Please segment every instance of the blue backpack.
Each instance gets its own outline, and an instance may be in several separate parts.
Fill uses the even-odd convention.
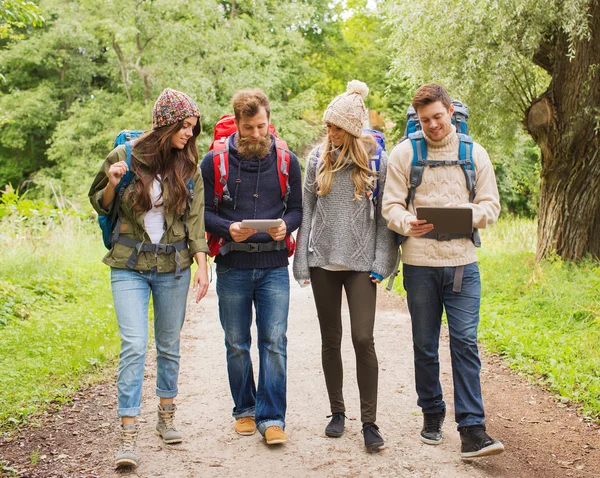
[[[468,135],[468,120],[469,116],[467,106],[458,100],[452,100],[454,111],[451,123],[455,125],[459,141],[458,161],[443,161],[427,160],[427,145],[417,113],[413,107],[409,106],[406,116],[407,123],[404,135],[400,142],[410,140],[412,144],[413,156],[410,174],[410,187],[406,202],[407,209],[414,200],[417,188],[421,183],[425,167],[440,167],[460,165],[465,177],[467,188],[469,192],[469,201],[473,203],[476,191],[476,172],[472,156],[473,142],[472,137]],[[481,247],[479,232],[474,228],[472,234],[467,235],[453,234],[439,234],[431,232],[420,237],[444,241],[459,238],[470,237],[476,247]],[[390,277],[387,288],[391,291],[400,261],[399,253],[396,267],[396,271]],[[407,237],[396,233],[396,242],[399,247]]]
[[[123,130],[116,137],[113,145],[113,149],[120,145],[125,144],[126,150],[126,162],[128,169],[118,184],[115,189],[115,197],[109,215],[105,216],[98,216],[98,220],[102,235],[103,242],[106,248],[110,250],[118,238],[120,228],[114,228],[119,221],[118,214],[123,194],[134,177],[130,167],[132,147],[135,140],[143,134],[144,130]]]

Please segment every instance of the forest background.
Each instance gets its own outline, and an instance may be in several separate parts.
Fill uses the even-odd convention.
[[[0,391],[0,428],[10,429],[28,422],[51,402],[67,400],[74,389],[103,378],[118,354],[118,339],[112,311],[107,268],[101,265],[102,246],[86,191],[119,130],[148,128],[154,100],[165,86],[187,92],[197,101],[203,114],[199,151],[206,151],[212,137],[212,128],[221,115],[231,113],[230,98],[239,87],[263,87],[272,101],[272,122],[300,157],[325,134],[320,120],[325,107],[353,78],[366,82],[371,89],[366,101],[377,127],[385,132],[389,150],[403,135],[406,110],[416,87],[427,80],[445,83],[452,96],[469,104],[471,134],[489,151],[497,176],[503,211],[499,226],[484,232],[481,256],[484,286],[481,338],[487,348],[556,393],[560,400],[574,402],[589,421],[600,417],[600,209],[600,160],[597,156],[600,127],[600,52],[599,2],[592,0],[454,0],[373,1],[355,0],[221,0],[184,1],[178,0],[41,0],[37,2],[2,0],[0,8],[0,183],[4,190],[0,198],[0,374],[7,383]]]

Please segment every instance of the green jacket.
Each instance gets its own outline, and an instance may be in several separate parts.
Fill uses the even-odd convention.
[[[204,216],[204,187],[201,173],[198,168],[193,176],[194,186],[194,193],[189,210],[186,214],[176,215],[175,210],[169,210],[165,215],[165,232],[161,240],[161,244],[173,244],[187,239],[188,249],[179,251],[179,259],[181,270],[189,267],[193,261],[193,255],[199,252],[209,253],[205,235]],[[107,173],[111,165],[117,162],[126,160],[126,153],[125,146],[121,145],[110,152],[96,176],[88,194],[92,205],[99,215],[109,215],[110,204],[107,209],[101,207],[102,192],[108,183]],[[151,242],[143,226],[145,213],[139,213],[132,208],[132,200],[129,194],[125,194],[121,203],[119,216],[121,221],[120,235],[142,242]],[[134,269],[140,271],[146,271],[155,268],[157,272],[173,272],[176,268],[175,253],[156,255],[150,252],[141,252]],[[117,242],[102,260],[111,267],[124,269],[133,249]],[[162,196],[168,201],[168,192],[165,188]],[[132,154],[136,159],[141,160],[135,149]],[[134,183],[130,183],[128,189],[132,187]]]

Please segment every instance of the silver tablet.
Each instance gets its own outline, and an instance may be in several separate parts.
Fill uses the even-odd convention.
[[[269,229],[280,226],[283,220],[280,218],[276,219],[262,219],[242,220],[241,227],[244,228],[254,229],[260,232],[265,232]]]

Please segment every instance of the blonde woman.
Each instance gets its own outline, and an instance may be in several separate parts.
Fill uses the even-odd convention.
[[[393,271],[396,255],[393,233],[389,230],[381,214],[381,196],[385,184],[387,157],[383,151],[378,173],[370,168],[370,159],[376,148],[374,137],[361,133],[366,116],[364,98],[368,93],[368,85],[356,80],[348,82],[347,92],[335,98],[326,109],[322,120],[327,128],[327,135],[322,144],[311,152],[307,161],[303,200],[303,219],[298,236],[294,270],[295,279],[301,283],[312,285],[322,336],[322,362],[331,408],[331,420],[324,431],[328,437],[339,437],[344,433],[346,409],[342,394],[343,374],[340,348],[342,333],[341,309],[342,289],[346,292],[350,314],[351,330],[357,365],[357,377],[360,396],[364,443],[369,452],[385,444],[376,424],[378,365],[373,338],[377,284]],[[378,181],[377,197],[372,197]]]

